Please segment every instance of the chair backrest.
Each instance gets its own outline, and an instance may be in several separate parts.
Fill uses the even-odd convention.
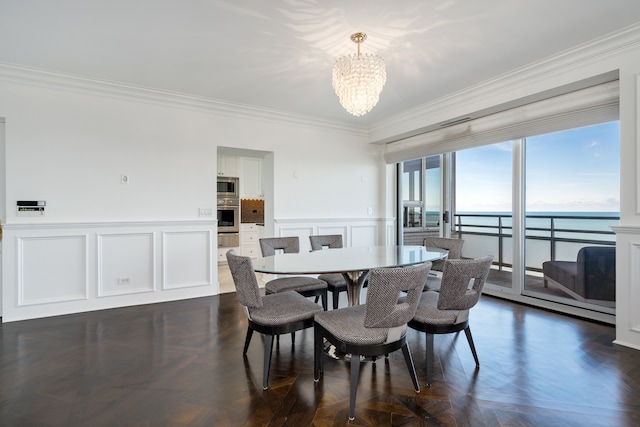
[[[229,267],[237,292],[237,296],[240,303],[244,306],[250,308],[257,308],[262,307],[263,303],[253,265],[249,257],[239,256],[235,254],[234,250],[228,250],[226,256]]]
[[[490,255],[485,257],[474,259],[462,259],[446,260],[440,288],[437,308],[441,310],[468,310],[477,304],[481,294],[492,264],[493,256]]]
[[[322,249],[327,248],[343,248],[343,240],[342,235],[315,235],[313,236],[309,236],[311,247],[313,251]]]
[[[432,264],[428,262],[414,267],[383,268],[373,269],[369,272],[368,278],[369,282],[365,310],[364,326],[370,328],[397,328],[405,325],[413,318]],[[407,292],[406,297],[400,298],[400,292]]]
[[[275,255],[277,251],[281,250],[285,253],[299,253],[299,239],[296,235],[292,237],[285,237],[267,238],[263,238],[259,239],[260,246],[261,248],[262,256],[268,256]]]
[[[464,240],[455,238],[448,238],[432,236],[426,236],[423,241],[423,245],[427,247],[433,247],[447,250],[448,252],[447,259],[460,259],[462,255],[462,248],[464,244]],[[439,260],[434,262],[432,268],[438,271],[442,271],[444,267],[444,260]]]

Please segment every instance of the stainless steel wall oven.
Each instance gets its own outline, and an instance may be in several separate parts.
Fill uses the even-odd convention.
[[[218,198],[217,203],[218,238],[218,247],[235,247],[239,246],[240,210],[239,198]]]

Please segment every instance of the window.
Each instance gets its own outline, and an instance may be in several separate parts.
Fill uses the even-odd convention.
[[[609,227],[619,222],[619,81],[603,74],[601,84],[567,88],[565,93],[487,115],[478,112],[472,119],[444,124],[430,131],[385,145],[386,162],[413,162],[414,181],[423,187],[420,197],[412,201],[404,197],[403,187],[398,189],[399,203],[409,219],[404,230],[404,242],[422,230],[428,231],[427,212],[431,211],[429,189],[434,177],[429,175],[428,160],[433,157],[445,160],[440,169],[440,213],[451,211],[454,225],[450,236],[464,239],[463,258],[494,254],[494,264],[485,290],[548,307],[551,300],[557,309],[576,313],[575,308],[614,314],[612,301],[601,303],[578,298],[579,294],[548,286],[542,281],[542,263],[553,260],[574,261],[579,249],[586,245],[615,246],[615,236]],[[422,163],[422,176],[417,174],[417,161]],[[441,189],[451,184],[451,190]]]
[[[432,156],[427,158],[411,160],[402,163],[400,193],[402,197],[402,206],[403,228],[430,228],[439,226],[440,210],[440,156]]]

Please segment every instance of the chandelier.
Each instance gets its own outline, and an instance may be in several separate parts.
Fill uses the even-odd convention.
[[[338,59],[333,68],[332,85],[339,99],[340,104],[350,113],[356,116],[362,116],[370,111],[378,102],[380,93],[386,82],[386,67],[384,61],[380,56],[372,54],[360,54],[360,44],[366,40],[366,34],[360,32],[351,35],[350,39],[358,45],[357,54],[344,56]]]

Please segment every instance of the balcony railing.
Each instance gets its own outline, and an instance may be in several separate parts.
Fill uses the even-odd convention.
[[[609,227],[619,222],[619,216],[609,215],[590,215],[532,214],[526,216],[525,231],[527,241],[547,242],[544,246],[548,246],[548,254],[536,254],[538,259],[556,260],[559,245],[564,244],[576,245],[576,247],[588,245],[598,245],[615,246],[615,234]],[[511,263],[505,262],[505,240],[512,238],[512,216],[508,214],[494,214],[460,213],[455,215],[454,231],[459,238],[463,239],[468,236],[476,236],[497,239],[497,252],[495,262],[501,271],[503,267],[511,267]],[[532,263],[525,268],[532,271],[541,271],[541,265],[537,263]]]

